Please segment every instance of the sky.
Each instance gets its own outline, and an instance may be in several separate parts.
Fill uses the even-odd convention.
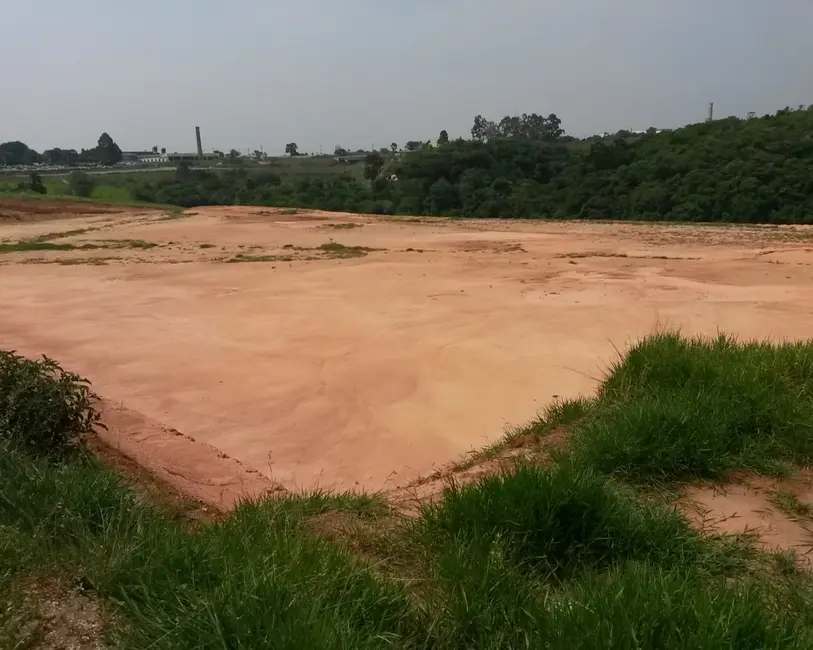
[[[453,137],[467,136],[477,113],[493,119],[524,113],[558,114],[567,133],[580,137],[620,129],[670,128],[703,120],[713,100],[718,118],[813,103],[813,0],[273,0],[0,0],[1,58],[0,141],[22,140],[35,149],[92,147],[104,130],[125,150],[165,147],[170,151],[194,151],[194,125],[201,125],[204,150],[256,149],[282,155],[286,142],[297,142],[300,152],[332,152],[336,144],[353,149],[435,138],[443,128]]]

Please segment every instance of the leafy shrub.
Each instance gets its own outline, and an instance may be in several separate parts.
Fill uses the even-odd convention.
[[[30,181],[29,186],[30,191],[40,194],[47,194],[47,189],[44,184],[41,175],[37,173],[31,173],[29,176]]]
[[[73,195],[80,197],[90,197],[95,186],[95,180],[89,175],[80,171],[75,171],[71,173],[69,180],[69,186]]]
[[[0,351],[0,437],[37,454],[59,456],[78,443],[97,426],[101,426],[99,412],[92,406],[95,395],[91,392],[89,382],[77,375],[63,370],[57,362],[47,357],[37,360],[30,360],[9,351]]]

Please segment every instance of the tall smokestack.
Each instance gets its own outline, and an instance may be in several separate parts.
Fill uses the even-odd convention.
[[[714,104],[712,101],[709,106],[708,122],[713,122]]]
[[[200,127],[196,125],[195,130],[196,134],[197,150],[197,155],[199,159],[203,159],[203,153],[201,137],[200,131]]]

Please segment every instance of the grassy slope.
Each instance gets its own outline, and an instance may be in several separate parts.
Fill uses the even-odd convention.
[[[0,632],[25,613],[2,586],[20,588],[31,575],[56,574],[84,586],[118,616],[110,628],[124,647],[181,648],[634,648],[813,648],[813,587],[809,578],[735,540],[701,537],[673,509],[650,500],[633,485],[672,482],[695,476],[719,476],[733,467],[775,471],[784,463],[807,462],[813,452],[813,437],[804,434],[811,420],[813,345],[740,345],[727,338],[705,343],[664,334],[644,341],[615,366],[593,400],[559,404],[522,433],[542,435],[563,423],[572,428],[574,444],[549,467],[523,466],[509,474],[449,489],[440,503],[426,506],[416,520],[395,520],[380,499],[350,495],[318,495],[246,504],[216,524],[194,525],[174,520],[94,460],[73,456],[62,462],[34,458],[4,443],[0,455],[0,559],[0,585]],[[338,518],[347,529],[329,538],[320,534],[326,518]]]
[[[77,197],[72,194],[66,184],[59,181],[46,180],[45,184],[47,191],[46,195],[33,192],[21,192],[13,185],[0,183],[0,197],[34,200],[61,200],[73,202],[98,204],[128,207],[140,207],[158,210],[162,209],[179,210],[177,206],[139,201],[133,199],[132,194],[128,189],[109,183],[102,183],[94,187],[91,197]]]

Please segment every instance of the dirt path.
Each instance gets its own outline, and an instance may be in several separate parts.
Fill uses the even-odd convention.
[[[397,487],[499,437],[505,426],[525,422],[554,397],[590,392],[619,347],[657,327],[680,327],[686,332],[731,331],[744,337],[803,338],[813,333],[813,231],[800,228],[751,228],[563,223],[455,222],[432,220],[383,220],[359,216],[237,207],[197,209],[184,218],[140,211],[72,216],[58,221],[0,223],[0,240],[11,242],[48,237],[73,249],[0,253],[0,347],[53,356],[90,379],[106,399],[209,446],[261,473],[272,486],[386,489]],[[182,471],[220,477],[206,453]],[[146,442],[137,453],[170,459],[179,452]]]

